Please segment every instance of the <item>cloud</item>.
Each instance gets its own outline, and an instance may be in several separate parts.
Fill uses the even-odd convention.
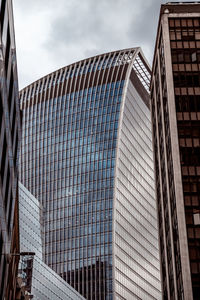
[[[19,0],[14,2],[15,31],[17,51],[19,79],[19,84],[21,88],[39,78],[57,69],[90,56],[115,50],[139,46],[141,46],[146,57],[151,62],[158,21],[160,4],[166,1],[154,0],[148,0],[144,1],[138,0],[86,0],[82,1],[78,0],[61,0],[57,1],[53,0]]]

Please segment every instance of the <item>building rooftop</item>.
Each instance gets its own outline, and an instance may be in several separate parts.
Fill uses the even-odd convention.
[[[188,2],[183,2],[179,1],[181,2],[167,2],[166,4],[162,4],[161,7],[161,14],[165,12],[163,11],[167,8],[169,11],[169,13],[199,13],[200,11],[200,1]]]

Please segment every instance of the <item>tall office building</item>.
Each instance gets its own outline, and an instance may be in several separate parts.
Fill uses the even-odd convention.
[[[155,207],[153,162],[149,100],[150,70],[139,48],[133,48],[109,53],[90,58],[73,64],[44,77],[22,90],[20,101],[23,114],[23,131],[21,154],[21,172],[20,179],[25,186],[43,205],[44,234],[44,251],[46,263],[87,299],[161,299],[160,288],[160,279],[156,208]]]
[[[18,95],[17,70],[13,21],[12,8],[12,0],[2,0],[0,3],[0,299],[15,299],[16,282],[16,278],[18,266],[18,257],[14,254],[19,253],[18,214],[17,183],[18,163],[17,165],[18,142],[20,135],[20,119]]]
[[[153,140],[155,155],[155,164],[156,186],[160,239],[161,267],[164,299],[199,299],[200,293],[200,4],[196,2],[177,3],[179,2],[163,4],[161,8],[153,66],[153,72],[151,86],[151,99],[153,130]]]

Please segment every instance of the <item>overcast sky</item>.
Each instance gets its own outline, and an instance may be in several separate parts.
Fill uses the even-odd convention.
[[[15,31],[18,64],[19,84],[20,89],[43,76],[59,68],[88,57],[98,54],[121,49],[140,46],[148,60],[151,63],[157,27],[160,5],[167,1],[155,0],[55,0],[13,0],[14,9]]]

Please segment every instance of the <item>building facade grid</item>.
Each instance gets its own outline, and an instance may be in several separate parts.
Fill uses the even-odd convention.
[[[33,296],[33,299],[44,300],[50,299],[59,300],[68,299],[79,300],[77,299],[83,300],[85,299],[59,276],[58,274],[45,264],[43,260],[44,258],[42,246],[43,234],[42,206],[34,196],[19,182],[19,209],[20,241],[20,248],[21,252],[28,253],[34,253],[33,264],[30,279],[29,277],[30,285],[30,292],[29,294]],[[18,276],[22,276],[21,272]]]
[[[161,7],[161,12],[155,51],[151,89],[151,101],[154,150],[156,185],[158,212],[162,278],[164,299],[198,299],[199,295],[200,270],[199,265],[199,196],[199,171],[199,115],[199,64],[200,28],[199,24],[200,8],[199,3],[169,3]]]
[[[20,135],[20,129],[21,127],[20,120],[17,73],[16,55],[12,6],[12,0],[2,0],[0,3],[0,84],[0,294],[3,299],[14,299],[16,290],[16,278],[18,266],[18,257],[14,255],[19,252],[19,239],[18,216],[18,196],[17,192],[18,172],[18,159]]]
[[[149,69],[139,48],[113,52],[88,59],[69,66],[45,77],[21,91],[21,105],[23,112],[23,129],[21,159],[21,170],[20,179],[26,187],[42,203],[44,210],[44,242],[45,262],[62,277],[84,296],[88,299],[113,299],[115,295],[115,255],[115,209],[117,162],[117,156],[123,116],[124,103],[127,99],[127,89],[131,73],[140,93],[133,89],[131,93],[137,93],[138,102],[144,99],[148,104]],[[148,284],[144,288],[149,287],[153,299],[158,299],[160,295],[159,286],[159,271],[156,265],[155,269],[157,281],[153,282],[156,286],[154,294]],[[147,201],[152,201],[153,214],[155,219],[155,206],[153,190],[148,183],[144,182],[145,187],[151,194]],[[138,284],[133,283],[130,295],[137,298],[137,292]],[[145,142],[150,143],[150,138],[143,134],[144,142],[141,138],[141,148],[145,148]],[[144,82],[142,84],[137,73],[142,74],[143,69]],[[158,250],[155,245],[155,265],[157,260]],[[135,121],[135,128],[141,120],[138,116]],[[152,164],[151,154],[145,158]],[[145,114],[148,109],[147,104],[143,103]],[[157,242],[155,235],[149,243]],[[130,92],[130,101],[136,101]],[[143,130],[147,130],[146,126],[141,124]],[[130,123],[134,118],[130,115]],[[147,281],[153,279],[147,276]],[[117,282],[123,282],[122,277]],[[128,258],[126,253],[124,259]],[[146,171],[145,176],[149,176]],[[138,225],[142,226],[138,220]],[[143,268],[145,273],[145,264]]]

